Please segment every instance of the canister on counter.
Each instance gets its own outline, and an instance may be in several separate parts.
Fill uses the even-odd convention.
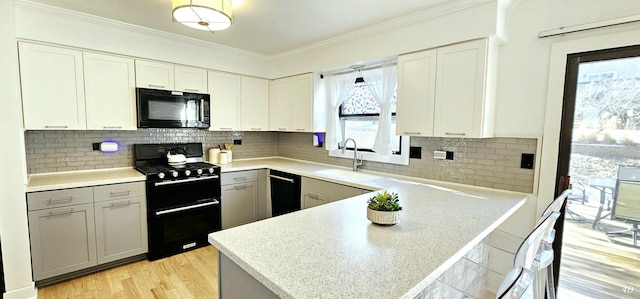
[[[208,162],[212,164],[218,164],[219,162],[219,157],[220,149],[218,148],[210,148],[208,152],[209,157],[207,158],[209,159]]]
[[[219,151],[222,153],[226,153],[227,154],[228,162],[228,163],[232,163],[233,161],[232,154],[232,150],[223,150]]]
[[[228,156],[226,152],[220,152],[218,156],[219,156],[218,163],[219,164],[224,165],[222,164],[226,164],[230,161],[228,161]]]

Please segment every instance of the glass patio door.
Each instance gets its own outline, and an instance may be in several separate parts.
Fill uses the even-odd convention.
[[[567,61],[558,171],[558,176],[570,176],[570,187],[573,191],[565,207],[564,220],[558,232],[561,243],[556,261],[559,265],[558,287],[558,298],[640,298],[640,247],[633,246],[632,238],[621,234],[619,238],[612,238],[614,232],[633,228],[633,223],[615,215],[619,167],[640,168],[640,46],[615,49],[570,55]]]

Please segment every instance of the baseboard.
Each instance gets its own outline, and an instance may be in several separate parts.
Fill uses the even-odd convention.
[[[4,293],[2,298],[5,299],[33,299],[37,298],[36,287],[35,289],[35,284],[33,281],[30,286],[15,290],[8,291]]]
[[[146,259],[148,254],[141,254],[134,256],[130,257],[107,263],[88,268],[65,274],[64,274],[34,282],[37,287],[42,287],[50,285],[75,278],[89,274],[97,272],[135,262]]]

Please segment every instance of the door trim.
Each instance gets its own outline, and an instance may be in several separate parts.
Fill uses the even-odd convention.
[[[543,131],[540,167],[536,216],[540,214],[553,199],[555,194],[558,160],[563,101],[567,56],[573,53],[577,53],[630,46],[638,44],[638,36],[640,36],[640,27],[635,27],[638,29],[604,35],[596,36],[580,39],[562,41],[551,44],[551,53],[549,63],[549,72],[544,127]]]

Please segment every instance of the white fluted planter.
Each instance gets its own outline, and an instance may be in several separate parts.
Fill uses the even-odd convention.
[[[367,208],[367,218],[372,222],[376,224],[385,225],[394,225],[400,221],[401,210],[397,211],[378,211]]]

